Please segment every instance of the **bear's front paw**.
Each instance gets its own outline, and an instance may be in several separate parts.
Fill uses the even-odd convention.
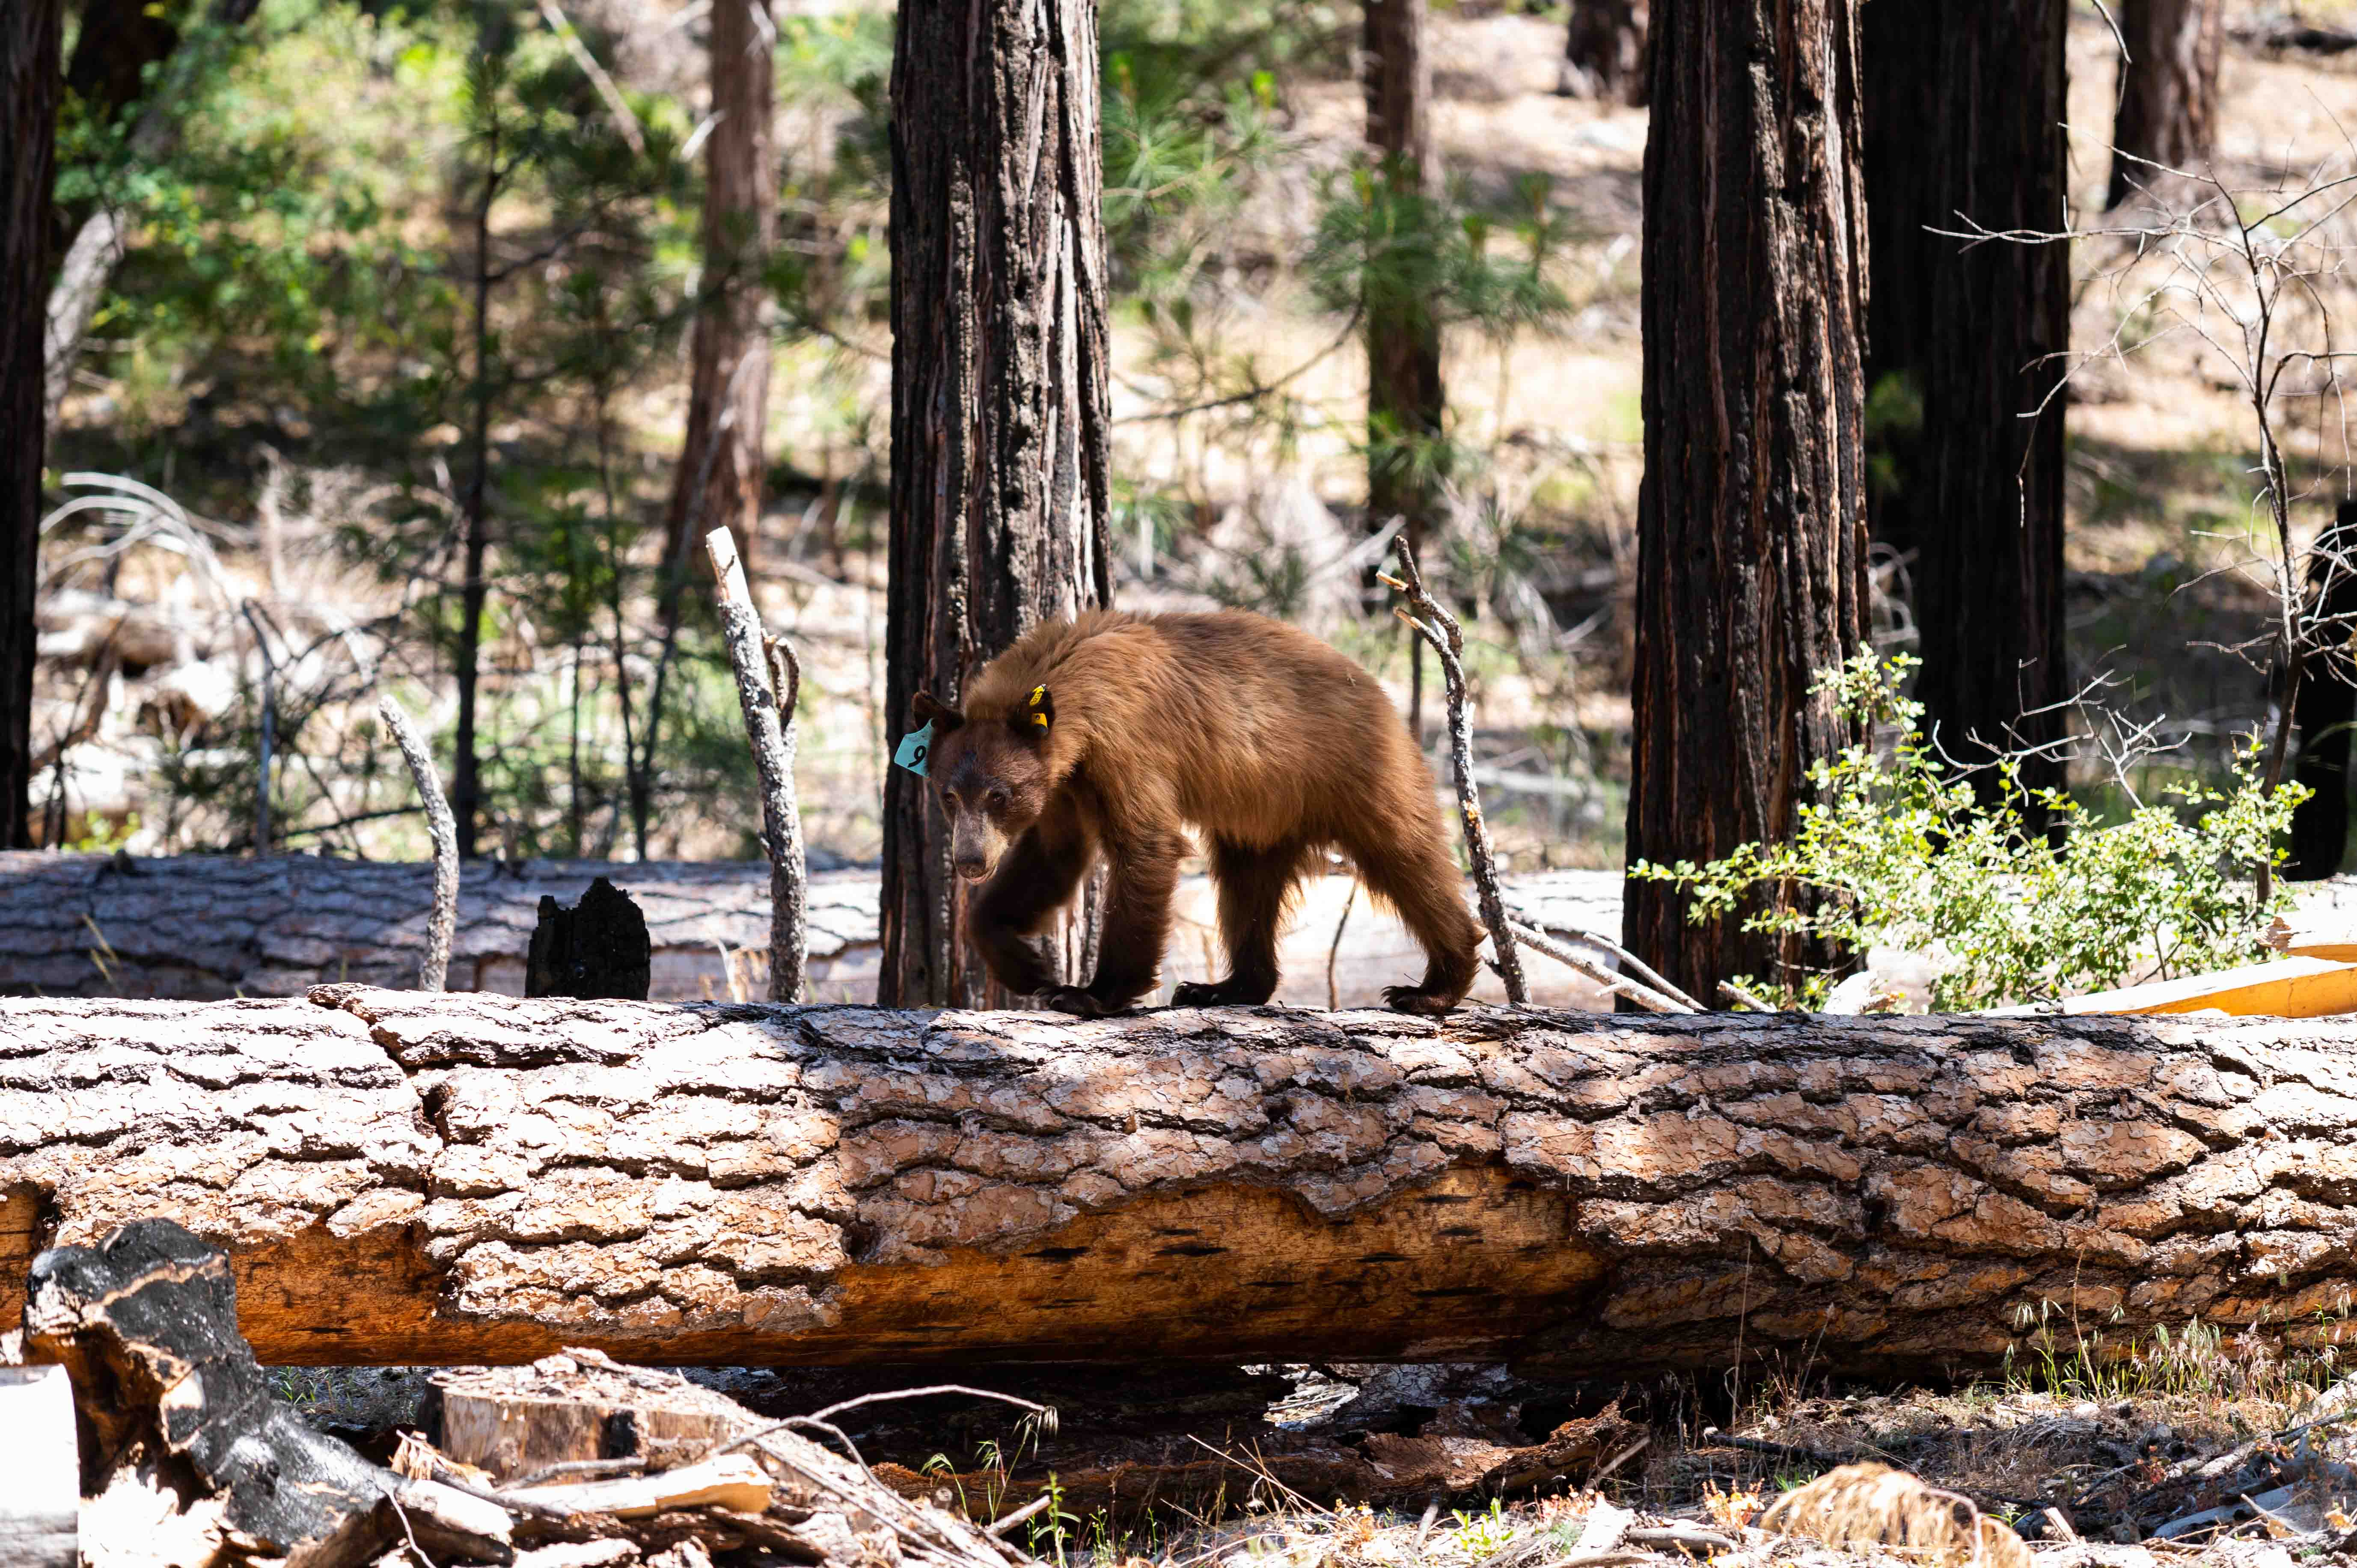
[[[1392,1009],[1403,1013],[1428,1016],[1443,1016],[1451,1011],[1454,1004],[1450,1000],[1434,994],[1418,986],[1394,985],[1385,989],[1383,994],[1386,1004]]]
[[[1112,1015],[1119,1010],[1108,1005],[1086,989],[1069,986],[1055,986],[1041,993],[1040,999],[1047,1008],[1084,1017],[1101,1017]]]

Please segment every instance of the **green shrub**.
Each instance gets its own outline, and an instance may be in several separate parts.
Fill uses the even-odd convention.
[[[1748,844],[1709,865],[1634,864],[1630,876],[1682,885],[1690,894],[1689,918],[1698,923],[1750,909],[1744,929],[1827,939],[1849,953],[1882,949],[1932,953],[1941,967],[1931,1002],[1942,1013],[2047,1001],[2143,978],[2165,978],[2244,963],[2263,956],[2262,931],[2287,900],[2279,879],[2262,898],[2255,872],[2281,859],[2277,843],[2306,789],[2291,782],[2263,789],[2255,739],[2237,747],[2231,788],[2179,787],[2173,803],[2133,801],[2124,820],[2101,822],[2065,793],[2021,787],[2016,759],[1995,760],[1995,802],[1985,802],[1922,734],[1922,706],[1901,694],[1911,659],[1862,655],[1820,679],[1849,717],[1899,731],[1889,751],[1860,743],[1812,768],[1813,793],[1788,843]],[[1783,1006],[1820,1004],[1834,977],[1801,972],[1745,983]],[[2033,829],[2031,808],[2043,809],[2051,832]]]

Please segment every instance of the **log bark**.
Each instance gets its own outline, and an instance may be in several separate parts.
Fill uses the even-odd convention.
[[[293,856],[138,858],[0,853],[0,993],[202,999],[299,995],[315,984],[355,982],[404,989],[415,983],[428,933],[432,867]],[[760,863],[530,862],[466,865],[447,969],[448,990],[525,994],[528,951],[543,897],[575,904],[598,875],[608,877],[645,911],[651,950],[648,995],[660,1002],[761,996],[773,929],[770,868]],[[806,978],[814,1002],[874,1002],[880,960],[877,876],[811,852]],[[1392,915],[1360,907],[1346,924],[1334,973],[1342,1005],[1375,1005],[1383,988],[1422,972],[1423,951]],[[1534,926],[1611,929],[1620,924],[1620,876],[1611,873],[1553,872],[1503,877],[1509,912]],[[1351,879],[1336,875],[1309,884],[1283,946],[1279,1000],[1302,1005],[1326,1003],[1329,946]],[[1164,983],[1216,979],[1225,970],[1216,931],[1216,893],[1204,876],[1181,879]],[[1549,961],[1530,966],[1533,999],[1556,1006],[1596,1006],[1598,987]],[[1504,991],[1485,969],[1475,999],[1499,1001]]]
[[[1835,1374],[1921,1375],[1994,1364],[2032,1334],[2100,1330],[2112,1352],[2159,1325],[2266,1326],[2302,1344],[2341,1335],[2357,1251],[2357,1024],[2200,1019],[1863,1020],[1728,1015],[1664,1020],[1469,1009],[1441,1023],[1383,1015],[1186,1009],[1095,1022],[1039,1015],[513,1000],[327,987],[307,999],[193,1004],[13,1000],[0,1005],[0,1311],[13,1311],[33,1252],[160,1214],[229,1249],[243,1328],[266,1361],[482,1364],[584,1344],[631,1360],[777,1364],[1013,1359],[1507,1359],[1546,1376],[1628,1376],[1789,1352]]]
[[[896,752],[919,690],[952,702],[983,664],[1038,623],[1109,603],[1109,374],[1099,136],[1097,22],[1095,0],[911,0],[898,9],[892,91],[892,449],[887,687],[888,752]],[[982,1004],[996,989],[962,934],[969,886],[952,875],[945,819],[924,779],[898,768],[886,770],[881,997],[897,1004]],[[1093,901],[1088,894],[1055,940],[1063,976],[1076,983],[1092,965]]]
[[[48,288],[62,6],[58,0],[23,0],[0,16],[0,851],[30,846],[31,714],[36,644],[35,612],[46,423],[42,395],[46,292]]]
[[[1864,645],[1867,596],[1862,423],[1865,234],[1856,0],[1677,2],[1652,7],[1652,126],[1643,167],[1642,389],[1645,462],[1640,501],[1628,855],[1665,863],[1717,859],[1744,843],[1788,837],[1811,765],[1853,738],[1815,681]],[[1796,940],[1742,930],[1738,917],[1690,925],[1684,894],[1668,883],[1635,883],[1626,897],[1624,944],[1686,993],[1708,999],[1733,975],[1828,967],[1835,955]]]

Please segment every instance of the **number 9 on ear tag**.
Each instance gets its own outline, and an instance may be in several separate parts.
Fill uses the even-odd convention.
[[[896,752],[894,759],[896,765],[921,777],[928,774],[928,761],[933,739],[933,725],[930,720],[922,728],[904,736]]]

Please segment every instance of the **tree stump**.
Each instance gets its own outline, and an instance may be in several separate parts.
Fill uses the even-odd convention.
[[[604,876],[598,876],[574,908],[560,906],[553,896],[544,895],[539,903],[539,921],[532,936],[527,964],[526,995],[587,999],[647,1000],[651,969],[651,946],[647,922],[636,903]]]

